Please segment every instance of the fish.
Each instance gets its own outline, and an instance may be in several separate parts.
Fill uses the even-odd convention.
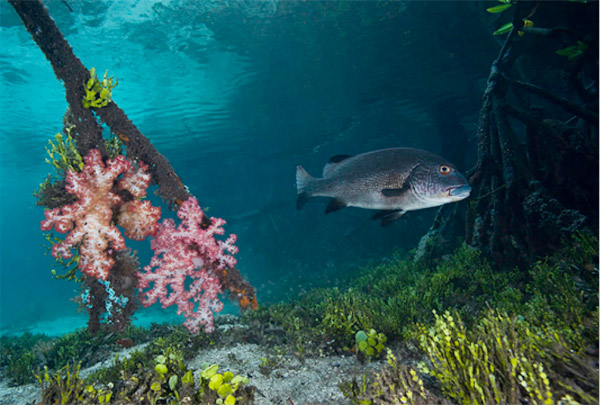
[[[332,198],[324,213],[328,214],[348,206],[379,211],[371,218],[381,220],[381,226],[386,226],[403,216],[406,212],[434,207],[462,200],[470,196],[471,188],[466,179],[453,164],[441,157],[422,149],[396,147],[378,150],[355,155],[337,155],[330,158],[323,170],[322,178],[313,177],[300,165],[296,166],[297,209],[301,210],[308,200],[314,197],[327,197]]]

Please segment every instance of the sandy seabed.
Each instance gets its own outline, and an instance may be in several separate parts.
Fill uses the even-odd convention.
[[[363,373],[379,369],[383,366],[383,361],[362,364],[353,356],[328,356],[317,358],[307,358],[303,363],[291,355],[285,355],[269,375],[262,374],[259,370],[261,359],[268,356],[270,352],[262,345],[242,343],[228,347],[203,349],[192,359],[185,364],[195,371],[195,375],[199,374],[204,363],[219,364],[219,370],[226,370],[249,377],[249,384],[257,388],[253,404],[268,405],[350,404],[349,400],[345,398],[338,386],[339,382],[361,377]],[[0,382],[0,404],[11,405],[38,404],[41,400],[41,392],[38,383],[9,388],[7,380]],[[80,371],[80,376],[85,377],[98,368],[111,366],[117,353],[113,353],[104,361]],[[133,351],[143,349],[144,344],[119,351],[119,358],[127,357]]]

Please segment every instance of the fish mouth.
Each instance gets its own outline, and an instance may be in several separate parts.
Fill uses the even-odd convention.
[[[459,198],[463,199],[469,197],[470,194],[472,189],[469,185],[462,185],[464,186],[451,187],[447,189],[448,195],[452,197]]]

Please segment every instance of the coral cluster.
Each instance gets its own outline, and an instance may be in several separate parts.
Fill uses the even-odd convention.
[[[142,290],[143,306],[149,306],[160,301],[164,307],[176,304],[180,313],[187,318],[185,325],[190,331],[198,332],[202,324],[208,332],[214,331],[213,312],[220,312],[224,306],[217,296],[227,289],[231,298],[237,300],[242,308],[256,308],[254,289],[244,281],[235,266],[237,261],[233,256],[237,251],[235,234],[223,241],[214,237],[224,234],[224,219],[208,218],[199,207],[195,198],[191,197],[181,204],[178,215],[182,222],[178,226],[171,218],[158,225],[162,210],[144,199],[151,179],[147,165],[140,161],[133,163],[120,154],[104,161],[99,150],[92,148],[79,164],[72,156],[78,156],[71,139],[57,136],[57,146],[52,145],[56,155],[51,162],[65,178],[63,182],[49,183],[45,190],[52,189],[58,203],[45,211],[45,219],[41,223],[41,230],[53,230],[68,234],[64,241],[47,234],[47,238],[52,244],[52,256],[65,266],[75,265],[62,277],[85,282],[84,294],[80,301],[90,313],[89,329],[94,333],[98,330],[102,312],[107,312],[106,321],[117,320],[118,328],[122,330],[135,307],[135,290]],[[156,254],[144,272],[130,271],[122,274],[117,259],[126,246],[124,236],[136,240],[142,240],[151,235],[156,236],[151,245]],[[77,278],[74,273],[78,269],[89,278]],[[113,307],[111,297],[119,297],[119,305]],[[68,194],[72,198],[66,199],[62,194]]]
[[[143,293],[142,303],[146,308],[160,300],[164,308],[173,305],[178,305],[178,314],[182,314],[187,318],[184,325],[192,332],[198,332],[201,324],[205,326],[206,333],[214,330],[213,319],[213,312],[220,312],[223,308],[223,304],[218,298],[218,294],[222,292],[222,286],[218,273],[235,266],[236,260],[233,256],[238,250],[235,245],[236,235],[230,235],[226,241],[217,240],[215,236],[224,234],[223,226],[226,222],[219,218],[210,218],[209,223],[195,198],[191,197],[180,206],[177,214],[181,222],[177,227],[172,219],[164,219],[150,245],[155,253],[150,264],[144,268],[144,272],[138,273],[139,285],[140,290],[152,287]]]
[[[101,280],[106,280],[114,263],[112,252],[125,249],[125,242],[120,230],[112,223],[113,209],[118,211],[118,222],[125,230],[125,235],[133,239],[142,240],[156,231],[161,212],[160,208],[152,206],[149,201],[140,201],[146,194],[146,189],[150,181],[150,175],[146,173],[147,166],[141,162],[136,165],[120,155],[103,163],[100,151],[93,149],[84,157],[85,164],[81,172],[67,170],[65,190],[79,198],[74,203],[45,211],[45,219],[41,223],[41,230],[55,230],[61,233],[69,233],[63,242],[53,244],[52,257],[68,259],[74,255],[71,249],[78,247],[80,256],[79,267],[83,273]]]

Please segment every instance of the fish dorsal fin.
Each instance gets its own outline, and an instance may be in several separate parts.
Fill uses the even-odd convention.
[[[323,170],[323,178],[328,177],[328,176],[331,172],[339,163],[348,158],[352,157],[352,155],[336,155],[332,157],[331,157],[325,166]]]
[[[352,157],[352,155],[334,155],[336,156],[332,156],[328,161],[328,163],[339,163],[344,160],[348,158]]]
[[[326,209],[325,214],[329,214],[330,213],[346,207],[346,204],[340,200],[335,198],[331,200],[330,201]]]

